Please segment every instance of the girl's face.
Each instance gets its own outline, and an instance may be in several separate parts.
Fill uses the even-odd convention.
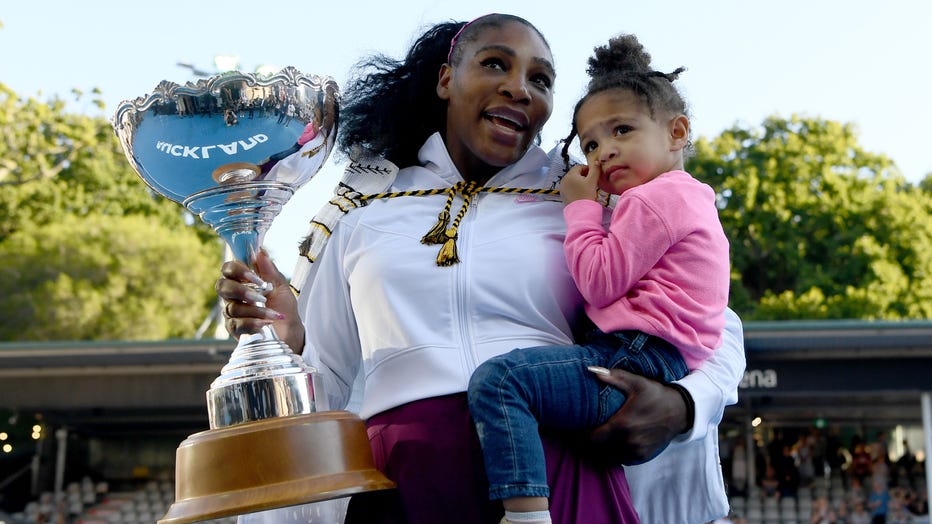
[[[577,112],[576,119],[580,145],[588,165],[601,164],[601,177],[598,188],[608,193],[620,194],[629,189],[647,182],[665,172],[683,168],[682,150],[686,144],[688,136],[688,119],[682,114],[668,120],[662,117],[656,120],[652,118],[645,102],[632,91],[621,89],[612,89],[597,93],[586,100]]]
[[[499,28],[484,28],[475,41],[463,43],[461,62],[455,67],[445,64],[441,69],[437,89],[438,96],[447,102],[446,144],[452,160],[464,178],[483,181],[502,168],[520,160],[552,113],[552,91],[555,74],[551,52],[545,43],[534,30],[518,22],[510,22]]]

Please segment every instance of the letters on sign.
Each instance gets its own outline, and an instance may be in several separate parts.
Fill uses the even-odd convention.
[[[743,378],[739,384],[739,388],[745,389],[748,388],[765,388],[767,389],[776,388],[778,384],[778,376],[776,370],[770,369],[761,370],[757,369],[751,369],[745,371]]]
[[[268,141],[268,136],[260,133],[246,139],[234,141],[226,144],[220,144],[201,146],[193,146],[174,144],[158,141],[156,145],[157,149],[167,154],[177,157],[182,157],[198,159],[209,159],[211,154],[224,154],[232,156],[236,155],[239,150],[246,151],[254,147],[258,144]]]

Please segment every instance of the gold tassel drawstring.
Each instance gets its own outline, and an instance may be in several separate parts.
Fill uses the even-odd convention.
[[[458,235],[456,226],[446,231],[444,235],[448,238],[443,243],[436,260],[437,265],[441,267],[447,267],[459,262],[456,244],[456,240]]]
[[[446,231],[450,222],[450,210],[456,194],[461,193],[466,197],[467,188],[474,186],[474,183],[470,182],[468,187],[466,182],[458,182],[452,186],[447,190],[448,194],[444,207],[438,216],[438,220],[435,224],[421,239],[422,244],[431,245],[444,244],[449,240]]]
[[[451,227],[444,232],[445,239],[437,257],[436,262],[438,266],[445,267],[458,263],[459,261],[456,245],[456,241],[458,236],[458,226],[468,210],[472,198],[480,189],[475,182],[471,181],[465,184],[462,182],[456,184],[453,189],[454,193],[459,190],[463,197],[463,203],[456,217],[453,221]]]
[[[421,242],[423,244],[430,245],[443,244],[446,240],[446,230],[448,226],[450,218],[449,211],[445,208],[438,216],[438,221],[427,234],[422,237]],[[452,194],[450,200],[452,202]]]
[[[430,230],[421,238],[421,243],[428,245],[442,245],[436,260],[437,266],[445,267],[453,265],[459,262],[456,242],[458,237],[458,227],[462,219],[468,210],[472,197],[482,191],[503,194],[516,194],[559,195],[559,191],[555,189],[536,189],[505,187],[491,187],[479,186],[474,182],[461,181],[451,187],[443,189],[434,189],[364,195],[360,196],[359,200],[365,205],[368,201],[380,199],[407,196],[422,196],[437,195],[447,193],[447,198],[443,209],[438,215],[438,220]],[[462,194],[464,202],[455,219],[451,220],[450,211],[456,194]]]

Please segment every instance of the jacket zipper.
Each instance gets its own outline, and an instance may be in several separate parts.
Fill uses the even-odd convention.
[[[472,226],[478,213],[478,201],[482,195],[476,194],[470,203],[470,209],[463,218],[459,232],[459,241],[460,263],[456,264],[456,283],[458,311],[458,318],[461,340],[464,345],[463,352],[466,367],[469,374],[464,378],[468,382],[469,376],[479,364],[479,359],[474,343],[469,315],[468,284],[470,272],[469,260],[472,248]]]

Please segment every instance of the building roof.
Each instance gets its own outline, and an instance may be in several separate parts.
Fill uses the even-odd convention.
[[[163,430],[189,434],[206,428],[206,392],[235,348],[235,340],[204,339],[149,341],[100,341],[0,343],[0,408],[43,413],[49,419],[89,433],[151,431],[154,424]],[[791,420],[807,421],[817,414],[851,421],[865,417],[906,419],[906,423],[920,421],[919,392],[932,390],[932,322],[807,321],[803,322],[748,322],[743,326],[748,363],[738,406],[729,409],[733,413],[765,412]],[[882,414],[875,407],[878,402],[885,406]]]

